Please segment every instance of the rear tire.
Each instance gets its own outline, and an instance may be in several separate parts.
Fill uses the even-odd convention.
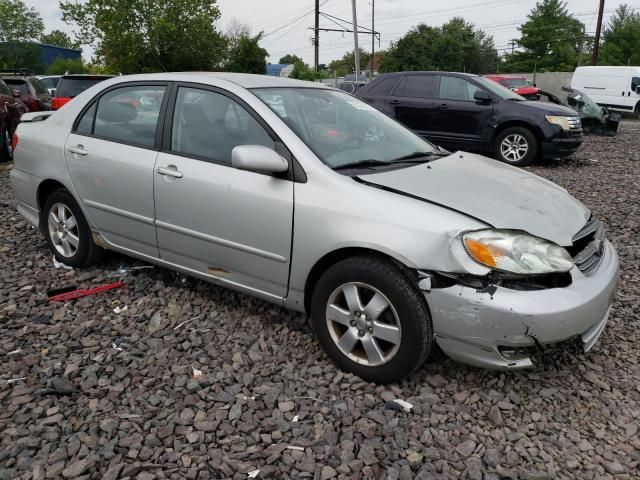
[[[536,137],[529,129],[522,127],[512,127],[504,130],[497,136],[494,147],[495,154],[498,160],[511,165],[520,167],[531,164],[536,158],[538,151],[538,143]]]
[[[11,137],[9,131],[8,125],[5,124],[0,130],[0,162],[9,162],[13,160],[13,150],[11,142]]]
[[[54,191],[46,198],[42,212],[41,223],[42,229],[49,247],[58,261],[70,266],[80,268],[86,267],[96,263],[103,254],[103,250],[93,242],[92,233],[86,220],[79,206],[73,197],[67,190],[60,189]]]
[[[319,279],[312,294],[311,305],[311,317],[312,325],[320,344],[328,355],[339,368],[357,375],[365,380],[381,384],[399,381],[419,368],[430,354],[433,344],[433,333],[430,315],[424,298],[417,288],[400,269],[388,261],[370,256],[359,256],[346,259],[330,267]]]

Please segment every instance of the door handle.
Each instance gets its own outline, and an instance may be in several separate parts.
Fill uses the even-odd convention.
[[[74,154],[84,156],[88,154],[87,150],[84,149],[84,146],[79,144],[80,145],[70,147],[69,146],[68,151]]]
[[[158,174],[172,177],[177,178],[182,178],[184,174],[180,171],[178,171],[176,167],[172,165],[171,165],[167,167],[161,167],[157,168],[157,172]]]
[[[398,100],[391,100],[388,102],[392,105],[396,105],[400,103],[400,101]]]
[[[437,108],[435,109],[440,110],[445,110],[449,107],[448,106],[447,104],[441,104],[435,107]]]

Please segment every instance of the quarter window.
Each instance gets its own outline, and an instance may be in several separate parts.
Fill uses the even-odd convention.
[[[92,134],[93,124],[95,115],[96,107],[96,102],[94,102],[84,113],[77,125],[76,130],[77,133],[88,134]]]
[[[429,99],[433,98],[435,78],[433,75],[409,75],[404,78],[398,89],[396,96],[416,98],[425,98]]]
[[[166,86],[134,86],[119,88],[108,92],[101,97],[98,102],[93,130],[93,134],[100,137],[150,147],[154,146],[160,109]],[[83,117],[78,125],[78,131],[82,123],[83,128],[87,128],[88,124]],[[91,108],[85,113],[85,117],[91,114]]]
[[[171,140],[171,148],[173,152],[201,157],[216,162],[231,164],[231,153],[234,147],[242,145],[262,145],[274,149],[274,141],[262,126],[239,104],[225,95],[205,90],[181,87],[178,91],[174,113]]]
[[[439,96],[440,99],[464,101],[474,101],[474,95],[476,91],[481,89],[472,83],[462,78],[454,77],[442,76],[440,81]]]
[[[13,94],[11,90],[9,88],[4,81],[0,80],[0,94],[9,96],[13,96]]]

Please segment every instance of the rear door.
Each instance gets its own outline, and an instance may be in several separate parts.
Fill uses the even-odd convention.
[[[396,87],[387,102],[387,113],[392,117],[425,138],[431,138],[434,132],[437,131],[435,113],[433,109],[433,100],[436,91],[437,75],[405,75]]]
[[[90,219],[107,241],[118,247],[157,258],[158,253],[154,220],[153,173],[161,138],[159,123],[168,86],[166,82],[152,83],[138,83],[120,84],[109,89],[94,100],[83,110],[66,142],[65,157],[73,185]]]
[[[379,110],[384,112],[389,97],[397,83],[402,77],[393,74],[392,76],[384,77],[359,90],[356,96],[360,98]]]
[[[262,145],[276,150],[275,136],[247,105],[224,90],[192,84],[181,84],[168,111],[169,124],[166,129],[162,152],[158,156],[154,178],[157,236],[161,259],[207,276],[218,283],[239,287],[270,299],[282,299],[287,293],[293,224],[293,181],[283,176],[275,176],[237,169],[231,166],[231,153],[234,147],[241,145]]]
[[[489,124],[493,111],[493,104],[483,104],[476,101],[473,96],[477,90],[483,90],[481,87],[464,78],[452,76],[441,75],[438,90],[438,97],[434,102],[434,141],[456,148],[483,149],[487,140],[483,138],[484,127]]]

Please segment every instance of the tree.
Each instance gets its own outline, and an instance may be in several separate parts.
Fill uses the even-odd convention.
[[[517,41],[517,45],[523,49],[514,53],[505,55],[505,70],[510,71],[530,72],[535,69],[550,71],[573,71],[577,65],[580,50],[584,47],[585,35],[585,26],[568,13],[566,2],[561,0],[543,0],[538,2],[528,15],[528,20],[520,27],[521,37]]]
[[[325,70],[320,70],[316,71],[300,60],[294,64],[294,68],[289,77],[290,78],[298,79],[302,80],[313,81],[319,80],[324,78],[328,78],[328,72]]]
[[[340,77],[353,73],[355,70],[355,56],[353,51],[347,51],[341,59],[335,60],[329,63],[328,67],[329,71],[333,72]],[[359,60],[361,73],[364,73],[364,70],[370,58],[370,54],[361,48],[359,50]]]
[[[283,64],[294,64],[294,65],[299,63],[304,64],[304,61],[299,57],[295,55],[291,54],[288,54],[282,57],[281,57],[278,63]]]
[[[623,4],[618,7],[605,30],[603,34],[603,43],[599,60],[599,63],[605,65],[640,65],[640,13],[636,13],[629,5]]]
[[[40,41],[45,44],[55,45],[66,48],[79,48],[79,43],[72,41],[68,34],[60,30],[54,30],[46,34],[45,34],[40,37]]]
[[[85,65],[81,59],[76,59],[56,58],[48,67],[46,73],[49,75],[62,75],[66,73],[74,74],[87,73],[89,72],[89,68]]]
[[[269,53],[264,48],[260,47],[259,43],[262,37],[262,32],[255,36],[243,35],[236,40],[235,44],[229,49],[228,60],[226,67],[227,71],[260,74],[266,74],[266,59]]]
[[[440,27],[434,27],[421,24],[412,29],[408,33],[393,44],[381,59],[380,72],[387,72],[409,70],[436,70],[461,71],[475,73],[485,73],[494,69],[497,62],[497,54],[492,38],[461,17],[456,17]]]
[[[60,4],[64,20],[77,26],[76,38],[81,44],[92,45],[96,52],[95,62],[122,73],[150,72],[154,71],[211,70],[219,68],[226,50],[226,39],[214,26],[221,15],[215,0],[164,0],[160,2],[153,0],[91,0],[81,3],[70,0],[62,0]]]
[[[41,53],[37,46],[27,43],[40,37],[44,30],[43,22],[38,12],[33,8],[29,8],[20,0],[0,0],[0,68],[8,69],[17,68],[25,68],[33,72],[41,71],[42,65],[42,58]]]

